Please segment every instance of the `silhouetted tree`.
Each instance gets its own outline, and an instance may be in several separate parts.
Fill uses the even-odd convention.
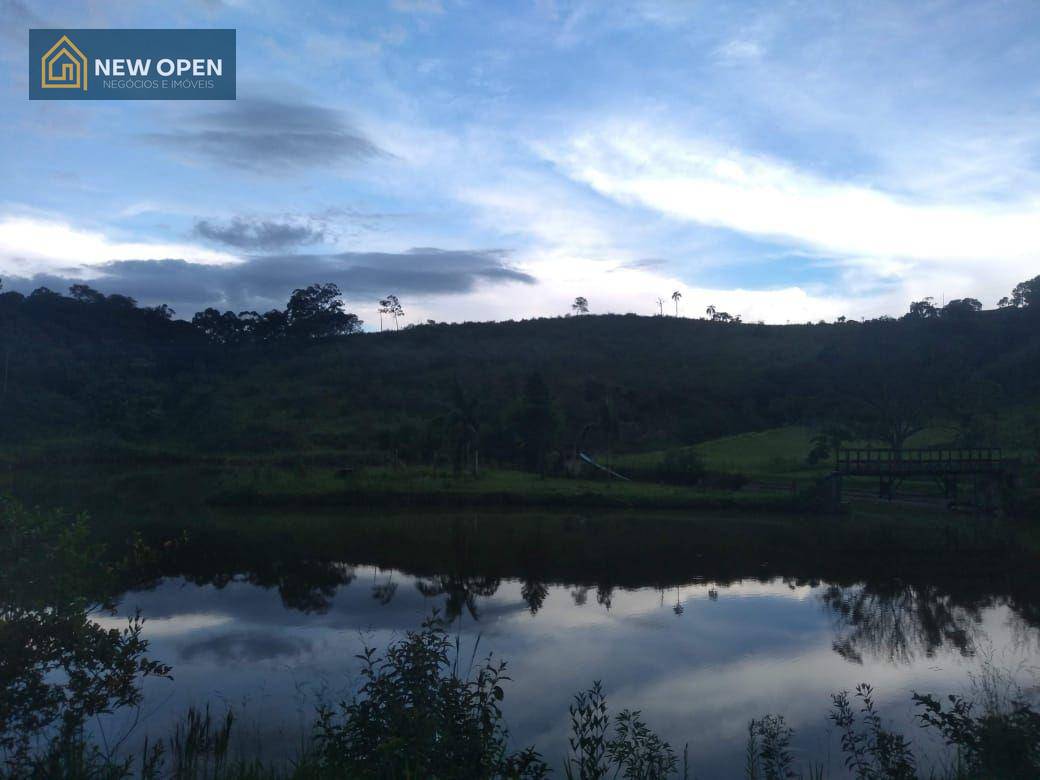
[[[928,370],[935,361],[933,356],[920,354],[914,343],[892,343],[879,339],[867,341],[860,346],[860,354],[848,355],[842,363],[834,367],[835,385],[841,395],[838,407],[838,423],[853,430],[858,438],[882,441],[893,450],[902,450],[910,437],[924,429],[937,413],[939,391],[949,384],[948,379]],[[898,361],[901,371],[892,371],[893,361]]]
[[[111,294],[106,297],[105,302],[108,305],[114,308],[128,310],[136,309],[137,302],[134,298],[127,296],[116,294]]]
[[[85,284],[74,284],[69,288],[70,296],[75,300],[86,303],[103,303],[105,299],[104,295]]]
[[[675,316],[678,317],[678,309],[679,301],[682,297],[682,293],[677,290],[672,293],[671,298],[675,305]]]
[[[381,331],[382,329],[382,317],[384,314],[393,318],[395,326],[395,330],[399,330],[398,322],[398,318],[404,316],[404,311],[396,295],[392,294],[379,301],[380,306],[379,311],[381,318]]]
[[[176,312],[171,307],[166,304],[161,304],[151,307],[146,307],[143,311],[152,318],[167,321],[171,321]]]
[[[286,317],[289,333],[304,338],[318,338],[352,333],[360,330],[361,322],[356,315],[344,312],[340,289],[333,282],[295,289],[290,298],[286,311]]]
[[[196,313],[192,319],[192,324],[207,337],[210,341],[221,342],[225,339],[223,338],[222,315],[218,309],[209,307],[204,310]]]
[[[904,315],[904,319],[917,320],[931,319],[939,316],[939,311],[934,304],[934,300],[930,296],[918,301],[912,302],[906,315]]]
[[[1011,296],[1002,298],[997,304],[1002,308],[1012,307],[1017,308],[1022,308],[1034,306],[1040,304],[1040,276],[1037,276],[1016,285],[1012,292]]]
[[[589,313],[589,307],[588,300],[584,297],[580,296],[575,298],[574,302],[570,308],[578,315]]]
[[[195,314],[191,323],[204,334],[209,340],[219,344],[235,344],[242,340],[244,333],[244,325],[237,315],[230,311],[220,313],[216,308],[209,308]]]
[[[943,317],[959,319],[967,317],[982,310],[982,303],[978,300],[973,298],[953,299],[942,308],[941,313]]]
[[[741,318],[738,316],[735,317],[724,311],[718,311],[717,307],[713,305],[709,305],[706,310],[709,319],[714,322],[731,323],[739,323]]]

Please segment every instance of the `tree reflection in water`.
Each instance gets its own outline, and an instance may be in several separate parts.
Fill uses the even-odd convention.
[[[521,586],[521,596],[528,607],[530,614],[535,615],[542,607],[549,591],[547,583],[537,581],[532,579],[526,579]]]
[[[837,653],[851,662],[862,663],[865,654],[892,663],[908,664],[920,654],[930,658],[941,649],[952,648],[964,656],[974,655],[981,630],[982,608],[993,605],[991,598],[978,603],[959,603],[950,595],[932,586],[892,580],[848,587],[830,585],[819,595],[823,603],[834,614],[836,635],[833,646]]]
[[[380,605],[385,606],[389,604],[393,599],[397,592],[398,584],[393,581],[393,572],[386,582],[373,584],[371,590],[372,596]]]
[[[501,583],[498,577],[466,577],[455,574],[421,578],[416,581],[416,588],[425,598],[445,596],[444,615],[450,621],[460,617],[465,609],[473,620],[479,620],[478,597],[490,597],[496,593]]]

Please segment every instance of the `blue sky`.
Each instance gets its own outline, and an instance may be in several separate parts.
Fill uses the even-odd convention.
[[[1040,273],[1040,4],[1033,2],[818,3],[814,2],[462,2],[458,0],[388,0],[384,2],[40,2],[0,0],[0,127],[0,273],[8,287],[61,286],[74,278],[151,303],[168,302],[184,317],[205,306],[261,310],[282,304],[294,286],[337,280],[351,309],[373,325],[377,298],[396,292],[409,320],[505,319],[565,313],[576,295],[589,297],[593,312],[655,313],[658,300],[681,290],[680,315],[700,316],[709,303],[750,320],[778,322],[900,314],[912,298],[976,296],[990,307],[1018,281]],[[29,102],[26,63],[29,27],[236,27],[239,96],[236,102]]]

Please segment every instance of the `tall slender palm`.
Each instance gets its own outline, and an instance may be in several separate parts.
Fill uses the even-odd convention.
[[[380,329],[382,332],[383,326],[383,314],[389,315],[393,319],[395,326],[395,330],[399,330],[398,318],[404,316],[404,311],[397,296],[392,294],[379,301],[380,306],[379,310],[380,318]]]
[[[678,317],[678,309],[679,301],[683,294],[677,290],[672,293],[671,298],[675,304],[676,317]]]

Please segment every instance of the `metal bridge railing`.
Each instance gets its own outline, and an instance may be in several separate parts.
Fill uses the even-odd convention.
[[[868,475],[889,474],[906,475],[919,474],[984,473],[1000,471],[1004,468],[1005,462],[1000,448],[892,449],[854,448],[839,450],[836,454],[836,471],[841,474],[854,475]]]

